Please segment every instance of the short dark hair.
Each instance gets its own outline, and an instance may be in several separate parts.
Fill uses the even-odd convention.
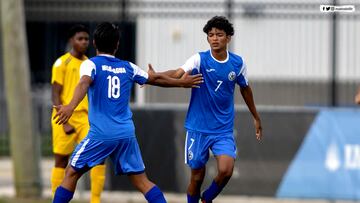
[[[89,30],[83,25],[79,24],[75,24],[77,25],[73,25],[69,30],[68,35],[68,39],[73,38],[71,37],[75,36],[76,33],[83,32],[87,32],[85,33],[89,34]]]
[[[214,16],[214,17],[210,19],[204,27],[203,30],[207,35],[212,28],[216,28],[220,30],[222,30],[227,34],[225,35],[230,35],[230,36],[234,35],[234,31],[233,24],[229,22],[229,21],[226,17],[222,16]]]
[[[105,22],[98,25],[97,26],[94,32],[94,39],[97,50],[102,52],[109,53],[113,53],[117,48],[117,44],[119,40],[120,36],[120,34],[119,30],[117,26],[113,24],[108,22]]]

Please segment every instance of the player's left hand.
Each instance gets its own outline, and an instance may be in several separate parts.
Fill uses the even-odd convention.
[[[56,124],[61,125],[67,122],[71,116],[73,112],[73,110],[70,106],[66,105],[59,105],[57,106],[53,106],[57,111],[56,115],[52,118],[54,119],[59,118],[56,120]]]
[[[254,119],[255,131],[256,129],[255,134],[256,132],[256,139],[259,141],[263,140],[262,139],[262,135],[263,137],[262,132],[261,120],[259,119]]]

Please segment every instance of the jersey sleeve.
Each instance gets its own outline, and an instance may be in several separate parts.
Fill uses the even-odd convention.
[[[198,69],[199,71],[200,65],[200,54],[198,53],[192,56],[186,61],[184,65],[181,66],[181,67],[185,72],[192,71],[194,69]]]
[[[141,85],[145,84],[148,80],[148,73],[140,68],[136,65],[130,62],[129,63],[133,69],[133,80],[137,83]]]
[[[242,66],[239,73],[238,73],[237,77],[236,81],[237,79],[237,84],[241,87],[247,87],[248,85],[247,72],[247,68],[245,62],[243,62]]]
[[[96,66],[94,62],[88,59],[83,62],[82,63],[80,67],[80,78],[85,75],[91,77],[91,78],[93,81],[96,74]]]
[[[52,73],[51,80],[51,84],[54,84],[55,82],[61,85],[65,84],[64,83],[65,73],[65,65],[62,59],[60,58],[56,60],[52,67]]]

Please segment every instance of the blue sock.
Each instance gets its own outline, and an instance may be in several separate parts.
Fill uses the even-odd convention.
[[[187,202],[190,203],[199,203],[200,195],[196,195],[192,196],[189,194],[187,194]]]
[[[70,201],[73,197],[74,192],[72,192],[66,189],[61,186],[59,186],[56,190],[54,196],[53,203],[66,203],[70,202]]]
[[[148,202],[149,203],[167,203],[162,192],[161,193],[160,187],[159,189],[156,185],[150,189],[145,195],[145,197]]]
[[[214,180],[207,190],[203,192],[202,197],[202,199],[206,201],[206,203],[211,203],[221,191],[224,188],[215,183],[215,182]]]

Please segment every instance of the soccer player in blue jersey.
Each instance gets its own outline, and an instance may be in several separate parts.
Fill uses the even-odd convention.
[[[252,91],[248,83],[246,75],[246,66],[242,57],[228,51],[227,46],[231,39],[234,33],[233,25],[224,17],[220,16],[215,16],[207,22],[203,29],[207,36],[207,40],[210,46],[210,50],[203,52],[197,53],[188,59],[184,65],[177,69],[166,71],[165,74],[178,79],[190,70],[194,74],[202,73],[205,82],[198,88],[193,88],[185,123],[185,127],[187,131],[185,145],[185,161],[191,169],[191,179],[187,191],[187,195],[188,203],[198,203],[200,198],[205,203],[211,203],[226,185],[232,175],[236,156],[236,144],[233,136],[234,114],[234,92],[236,84],[240,86],[240,92],[246,103],[253,117],[255,128],[256,139],[260,141],[262,137],[262,130],[260,118],[255,106]],[[217,175],[210,186],[201,194],[200,189],[205,176],[206,164],[209,158],[209,151],[210,149],[216,158],[218,171]]]
[[[134,186],[141,192],[142,192],[149,203],[162,203],[166,202],[163,194],[157,186],[148,179],[144,171],[145,169],[138,144],[135,135],[135,131],[131,111],[129,107],[130,94],[133,83],[155,85],[169,87],[195,87],[202,83],[203,79],[200,74],[194,76],[186,74],[179,79],[174,79],[164,74],[158,74],[151,71],[147,73],[134,64],[113,57],[119,45],[119,32],[117,27],[110,23],[103,23],[98,25],[94,33],[94,45],[97,50],[97,56],[83,62],[80,68],[80,80],[76,88],[71,102],[67,105],[56,107],[57,113],[54,118],[58,124],[66,123],[71,116],[74,110],[87,93],[89,101],[89,117],[90,129],[87,136],[84,139],[77,147],[72,155],[69,166],[66,168],[65,177],[61,185],[56,190],[53,203],[67,203],[72,199],[76,184],[78,180],[86,171],[102,162],[109,156],[114,163],[116,174],[127,174]]]

